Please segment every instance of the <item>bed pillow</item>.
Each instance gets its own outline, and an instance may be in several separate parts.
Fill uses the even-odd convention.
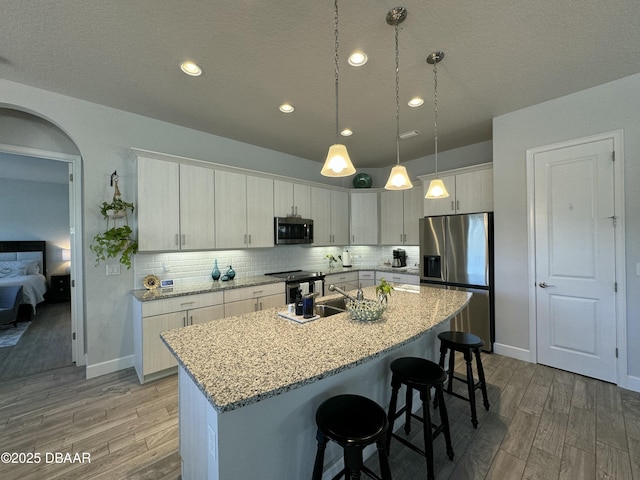
[[[27,273],[27,266],[23,262],[19,261],[2,261],[0,264],[0,278],[8,277],[25,276]]]
[[[26,275],[36,275],[40,273],[40,268],[37,260],[21,260],[23,261],[19,261],[26,267]]]

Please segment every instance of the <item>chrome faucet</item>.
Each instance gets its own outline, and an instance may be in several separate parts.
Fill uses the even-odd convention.
[[[330,284],[328,288],[329,291],[335,291],[339,293],[350,300],[355,301],[357,301],[357,299],[344,291],[338,287],[337,288],[334,284]]]

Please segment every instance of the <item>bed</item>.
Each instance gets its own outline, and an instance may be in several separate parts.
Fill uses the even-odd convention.
[[[46,270],[46,241],[0,241],[0,286],[23,286],[20,304],[30,306],[32,313],[36,314],[36,306],[45,300],[44,295],[47,291]]]

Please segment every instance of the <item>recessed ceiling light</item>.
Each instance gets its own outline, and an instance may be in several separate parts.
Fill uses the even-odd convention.
[[[360,51],[355,51],[350,55],[348,59],[348,63],[352,66],[357,67],[362,66],[367,63],[368,59],[368,57],[364,52]]]
[[[282,104],[279,108],[280,111],[284,113],[292,113],[295,109],[292,105],[285,103],[286,104]]]
[[[353,133],[354,132],[350,129],[346,128],[341,131],[341,135],[347,137],[347,136],[351,136]]]
[[[190,61],[184,61],[180,66],[181,70],[188,75],[193,76],[200,76],[203,72],[201,68],[195,63]]]
[[[409,106],[412,107],[418,107],[424,104],[424,99],[420,97],[413,97],[408,103]]]
[[[411,130],[413,131],[402,132],[404,133],[399,134],[400,139],[406,139],[421,135],[420,134],[420,132],[416,130]]]

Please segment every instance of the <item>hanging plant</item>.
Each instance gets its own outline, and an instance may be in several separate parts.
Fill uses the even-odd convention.
[[[127,211],[134,212],[134,205],[121,199],[121,195],[118,186],[118,180],[116,172],[112,175],[112,182],[114,185],[114,195],[111,203],[104,202],[99,208],[102,215],[107,221],[107,230],[94,236],[93,241],[89,248],[96,256],[96,266],[110,258],[117,258],[119,255],[119,262],[130,269],[132,257],[138,250],[138,243],[133,237],[132,229],[128,225]],[[125,218],[125,225],[119,226],[116,225],[116,219]],[[109,229],[109,225],[112,219],[114,225]]]

